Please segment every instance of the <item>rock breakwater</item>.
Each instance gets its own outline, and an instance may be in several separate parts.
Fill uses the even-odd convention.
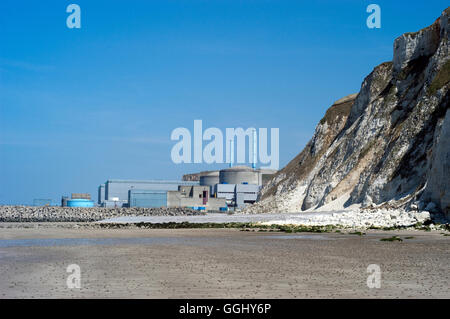
[[[201,215],[206,213],[192,210],[188,208],[169,208],[165,207],[157,208],[140,208],[136,207],[130,208],[105,208],[101,207],[87,208],[61,207],[45,206],[47,207],[19,206],[0,206],[0,222],[91,222],[105,219],[124,216],[180,216]]]

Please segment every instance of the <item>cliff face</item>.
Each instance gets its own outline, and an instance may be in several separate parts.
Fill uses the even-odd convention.
[[[338,199],[343,208],[357,203],[363,207],[384,206],[426,209],[446,212],[450,212],[450,127],[449,94],[450,67],[449,44],[449,23],[450,7],[432,25],[415,33],[404,34],[395,40],[393,62],[387,62],[378,66],[363,81],[360,92],[335,102],[317,126],[314,135],[303,151],[284,168],[262,189],[260,202],[248,208],[246,212],[293,212],[321,207]]]

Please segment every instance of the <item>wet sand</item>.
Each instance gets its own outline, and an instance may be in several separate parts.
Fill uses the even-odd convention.
[[[439,232],[407,231],[371,231],[363,236],[335,233],[308,233],[248,232],[230,229],[76,229],[49,226],[37,228],[0,228],[0,298],[381,298],[450,298],[450,237],[444,236]],[[69,264],[78,264],[81,269],[81,289],[68,289],[66,282],[68,275],[66,269]],[[368,288],[366,282],[368,276],[367,269],[368,264],[378,264],[381,268],[381,288]],[[394,235],[404,238],[402,242],[383,242],[379,240]]]

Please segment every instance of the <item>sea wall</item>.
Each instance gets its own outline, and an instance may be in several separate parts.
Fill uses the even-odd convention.
[[[186,208],[168,208],[164,207],[158,208],[140,208],[136,207],[130,208],[108,208],[96,207],[92,208],[58,207],[9,206],[0,206],[0,222],[90,222],[122,216],[176,216],[201,215],[205,213]]]

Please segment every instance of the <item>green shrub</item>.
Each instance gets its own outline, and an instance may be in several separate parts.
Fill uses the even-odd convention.
[[[387,241],[389,242],[398,241],[402,242],[403,240],[400,238],[396,236],[391,236],[393,237],[385,238],[380,239],[380,241]]]
[[[442,87],[450,82],[450,60],[448,60],[441,68],[436,75],[433,80],[428,89],[429,96],[435,94],[437,90],[441,89]]]

